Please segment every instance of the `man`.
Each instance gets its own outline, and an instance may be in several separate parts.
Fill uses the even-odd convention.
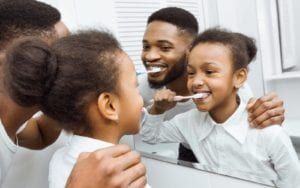
[[[69,32],[66,26],[60,20],[60,13],[54,8],[42,3],[29,0],[22,1],[20,0],[15,0],[11,1],[0,1],[0,53],[1,61],[4,61],[4,55],[6,49],[12,41],[20,37],[32,36],[41,37],[45,40],[50,42],[58,38],[68,35]],[[0,112],[0,116],[4,127],[9,137],[14,141],[16,136],[16,133],[20,126],[32,116],[38,110],[34,107],[29,109],[21,107],[13,102],[4,89],[1,78],[0,97],[1,101]],[[21,141],[24,141],[23,134],[19,134],[20,145],[25,146]],[[37,148],[28,146],[33,149],[39,149]],[[25,138],[28,135],[24,134]],[[9,118],[13,116],[15,118]],[[30,135],[28,138],[32,138]]]
[[[129,147],[121,145],[82,155],[79,160],[70,178],[68,187],[80,186],[81,187],[125,187],[129,186],[136,187],[142,187],[146,184],[145,169],[140,157],[137,153],[131,151]],[[41,2],[30,0],[0,0],[0,65],[5,59],[5,51],[11,42],[17,38],[29,36],[40,37],[49,42],[61,37],[66,36],[69,32],[65,25],[60,20],[60,14],[57,9]],[[0,185],[1,185],[6,175],[11,163],[13,157],[17,149],[16,143],[16,133],[19,128],[39,110],[38,107],[29,108],[20,106],[13,101],[8,95],[3,86],[2,78],[3,74],[1,72],[0,83],[0,118],[1,122],[0,127]],[[30,119],[27,126],[18,136],[19,144],[34,149],[40,149],[54,142],[58,136],[60,132],[53,126],[56,122],[42,115],[39,119]],[[94,174],[92,179],[90,174]]]
[[[52,7],[42,3],[38,3],[34,1],[25,1],[16,0],[12,1],[0,1],[0,58],[1,56],[0,62],[5,61],[4,56],[6,49],[13,40],[20,37],[29,36],[35,36],[42,37],[46,40],[51,40],[66,35],[68,31],[62,22],[60,22],[60,15],[58,11]],[[3,182],[17,149],[16,142],[16,133],[23,123],[32,117],[33,114],[37,112],[38,108],[27,108],[17,105],[8,95],[5,91],[2,78],[3,74],[1,72],[0,93],[0,117],[2,125],[0,126],[1,132],[1,156],[0,169],[1,171],[0,184]],[[44,141],[41,139],[35,139],[40,137],[40,130],[44,130],[41,125],[40,128],[36,127],[34,134],[31,135],[24,131],[25,134],[20,134],[20,145],[26,146],[22,144],[23,139],[27,143],[39,145]]]
[[[174,103],[175,102],[168,102],[167,98],[170,94],[175,95],[180,95],[185,96],[189,94],[186,84],[187,80],[187,76],[185,67],[186,63],[186,54],[189,46],[198,32],[198,24],[196,18],[190,13],[184,9],[173,7],[167,7],[159,10],[153,13],[148,19],[146,28],[143,39],[143,49],[141,57],[144,64],[147,70],[153,70],[153,68],[159,68],[161,71],[157,73],[149,73],[147,76],[143,75],[139,77],[140,90],[144,100],[144,104],[148,107],[148,111],[152,114],[160,114],[161,110],[170,109],[165,114],[165,120],[169,120],[176,115],[187,111],[195,107],[192,100]],[[253,95],[250,89],[247,85],[239,91],[241,97],[246,103],[249,101],[248,106],[249,118],[250,124],[254,127],[264,127],[275,124],[282,124],[284,116],[283,102],[274,94],[270,94],[262,97],[256,100],[249,100]],[[189,146],[180,144],[178,159],[193,162],[198,162],[191,150],[189,150]],[[154,96],[155,100],[153,104],[149,103]]]

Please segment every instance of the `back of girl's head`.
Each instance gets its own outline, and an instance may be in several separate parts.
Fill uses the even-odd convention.
[[[5,84],[11,96],[16,102],[22,106],[39,106],[44,113],[64,124],[66,130],[81,130],[87,128],[84,126],[79,126],[87,124],[86,113],[87,107],[92,101],[96,100],[100,93],[105,92],[112,92],[116,91],[118,76],[118,66],[116,62],[116,55],[122,51],[117,40],[110,33],[103,31],[85,31],[61,39],[56,42],[50,47],[45,43],[38,39],[26,39],[15,42],[8,51],[5,66]]]
[[[198,44],[205,43],[212,43],[221,44],[229,48],[234,65],[233,66],[234,70],[237,70],[241,68],[247,68],[248,64],[255,58],[257,51],[257,50],[254,39],[251,38],[240,33],[236,33],[222,29],[214,28],[213,29],[209,29],[199,34],[193,42],[191,46],[190,51],[192,51]]]

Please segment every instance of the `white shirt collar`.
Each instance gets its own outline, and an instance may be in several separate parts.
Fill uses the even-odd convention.
[[[240,104],[234,113],[223,123],[216,123],[211,117],[208,113],[206,118],[204,122],[204,126],[202,130],[201,129],[200,140],[201,140],[205,139],[216,126],[222,126],[226,132],[230,134],[232,136],[238,141],[242,144],[243,144],[246,138],[249,127],[248,123],[243,123],[242,119],[243,119],[245,113],[247,113],[245,103],[241,100]]]
[[[73,135],[71,139],[70,144],[69,154],[76,158],[77,158],[80,153],[85,152],[92,152],[98,149],[100,149],[112,146],[114,145],[111,143],[110,143],[96,139],[91,138],[77,135]]]

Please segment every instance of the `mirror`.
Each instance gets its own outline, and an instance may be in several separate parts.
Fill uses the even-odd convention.
[[[216,173],[222,174],[268,185],[273,186],[276,180],[276,173],[272,174],[268,174],[265,170],[263,173],[258,173],[257,170],[253,170],[255,165],[249,161],[251,161],[251,155],[240,157],[246,160],[243,164],[249,163],[249,168],[246,167],[247,165],[236,168],[234,166],[236,161],[232,160],[232,162],[227,161],[228,168],[221,168],[221,162],[218,164],[212,165],[212,163],[209,165],[205,163],[198,163],[193,160],[187,161],[177,160],[179,155],[179,143],[168,143],[150,144],[148,139],[148,143],[144,141],[141,135],[135,135],[135,146],[137,150],[142,152],[146,157],[152,157],[156,159],[175,163]],[[258,23],[260,19],[256,17],[256,8],[255,1],[247,1],[246,5],[241,2],[235,1],[223,3],[217,0],[215,1],[211,1],[215,6],[208,6],[208,1],[203,1],[204,5],[203,10],[210,13],[208,14],[202,13],[203,19],[207,21],[201,30],[208,27],[215,26],[210,22],[210,18],[214,24],[215,22],[222,27],[224,27],[234,31],[238,31],[255,38],[259,45],[259,33],[254,29],[258,29]],[[292,138],[293,143],[299,156],[300,143],[297,137]],[[287,64],[284,70],[298,70],[298,65],[294,66],[292,64],[294,63]],[[255,75],[260,75],[264,73],[252,68],[250,74]],[[258,55],[256,63],[262,65],[262,61]],[[142,77],[147,77],[146,73],[139,76]],[[195,152],[203,151],[199,145],[199,149]],[[277,6],[274,10],[280,10]],[[230,148],[226,148],[226,152],[230,150]],[[257,169],[259,169],[261,165],[257,165]],[[259,80],[259,82],[264,82],[264,80]],[[248,170],[253,167],[252,171]],[[247,18],[247,22],[243,21]],[[292,65],[294,67],[287,67]],[[218,140],[221,144],[222,141]],[[215,11],[209,11],[213,9]],[[232,152],[238,152],[234,150]],[[149,98],[146,102],[150,100]],[[207,17],[207,15],[211,16]]]

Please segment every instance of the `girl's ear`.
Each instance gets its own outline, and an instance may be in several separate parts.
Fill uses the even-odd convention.
[[[105,93],[101,93],[98,98],[98,109],[99,111],[103,116],[105,118],[112,121],[118,122],[119,118],[119,100],[117,96],[111,93],[103,92]]]
[[[238,89],[241,87],[242,87],[242,86],[247,79],[248,70],[245,68],[241,68],[243,69],[240,69],[236,71],[235,70],[234,77],[234,83],[233,83],[235,88]]]

